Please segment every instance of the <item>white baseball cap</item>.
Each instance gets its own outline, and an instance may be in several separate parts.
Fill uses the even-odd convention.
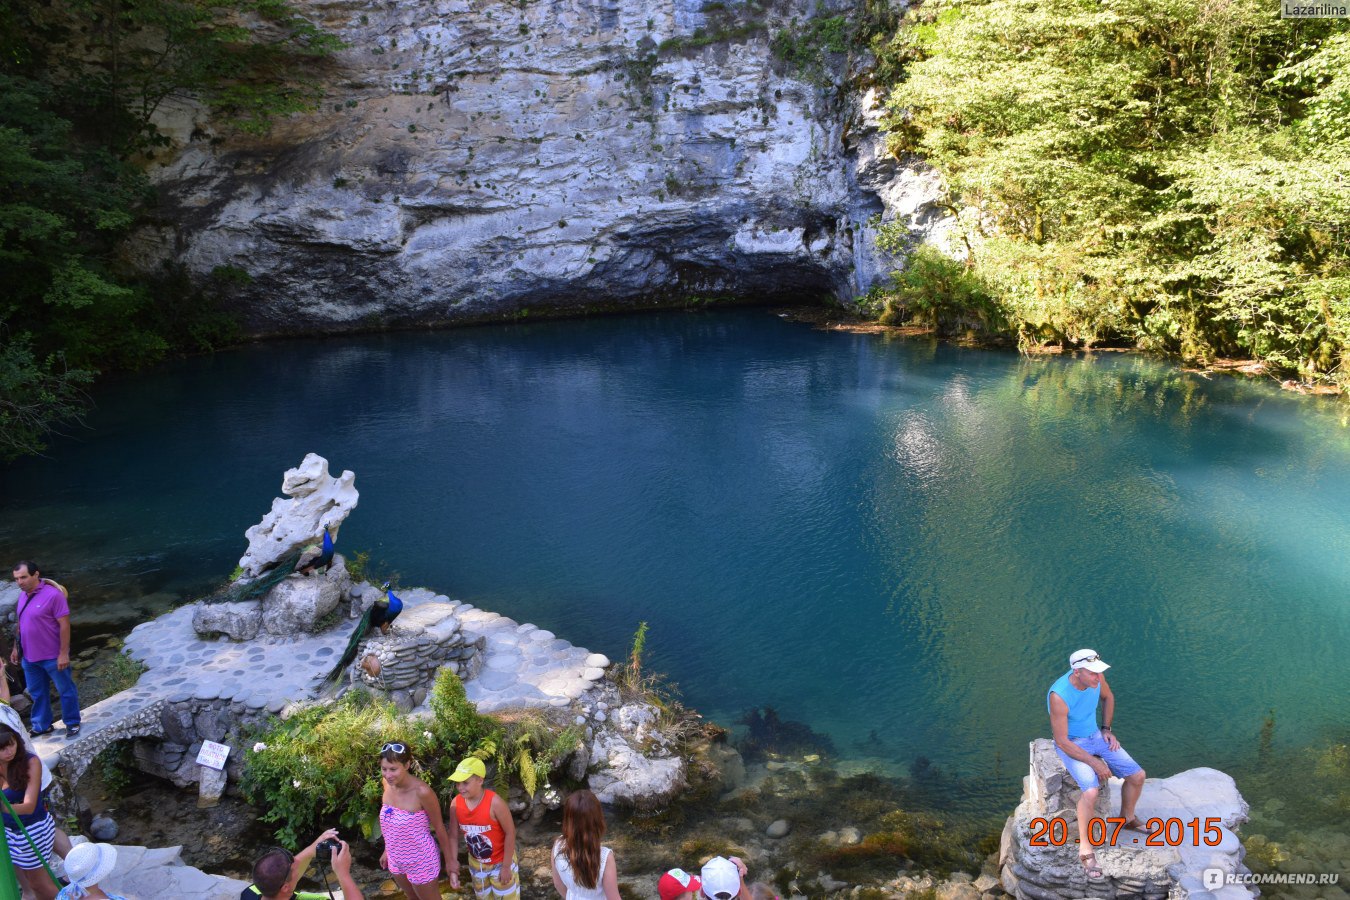
[[[1083,668],[1095,673],[1101,673],[1111,667],[1102,660],[1095,650],[1085,648],[1075,651],[1069,658],[1071,669]]]
[[[700,879],[704,896],[716,900],[730,900],[739,894],[741,887],[741,877],[736,865],[726,858],[718,856],[711,859],[702,867]]]

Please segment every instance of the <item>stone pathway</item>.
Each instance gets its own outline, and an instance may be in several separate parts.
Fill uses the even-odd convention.
[[[114,872],[99,883],[105,890],[134,900],[236,900],[248,885],[248,881],[205,873],[185,863],[181,857],[181,846],[158,849],[136,846],[115,845],[118,854]],[[334,900],[342,900],[343,892],[334,886],[333,891]]]
[[[470,640],[481,634],[486,640],[484,663],[477,677],[466,682],[466,694],[482,713],[511,707],[568,706],[603,678],[604,672],[610,661],[602,654],[592,653],[531,624],[520,624],[510,618],[463,604],[456,612],[463,630]]]
[[[193,607],[189,605],[137,626],[126,639],[124,651],[149,667],[134,687],[82,711],[82,736],[68,741],[59,722],[56,732],[36,741],[38,752],[51,768],[72,752],[91,755],[109,743],[112,736],[99,733],[125,723],[129,717],[153,717],[160,702],[225,699],[279,714],[293,704],[315,700],[323,678],[342,654],[356,622],[345,618],[325,633],[282,638],[263,635],[249,642],[200,639],[192,628]],[[427,603],[448,604],[467,638],[485,637],[484,661],[478,675],[465,683],[468,698],[484,713],[511,707],[569,706],[602,677],[609,660],[545,631],[421,588],[399,591],[407,611]],[[361,590],[378,591],[371,584]]]

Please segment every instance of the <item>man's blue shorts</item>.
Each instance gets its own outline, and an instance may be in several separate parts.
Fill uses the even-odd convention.
[[[1124,778],[1142,769],[1123,748],[1112,752],[1100,730],[1089,736],[1069,739],[1075,744],[1093,756],[1101,757],[1108,766],[1113,775]],[[1056,746],[1057,753],[1082,790],[1100,787],[1100,778],[1090,765],[1069,756]]]

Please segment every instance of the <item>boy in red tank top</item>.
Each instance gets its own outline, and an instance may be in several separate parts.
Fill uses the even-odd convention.
[[[457,786],[458,794],[450,805],[449,826],[452,851],[449,873],[452,888],[459,889],[458,841],[462,834],[468,853],[468,863],[477,900],[519,900],[520,894],[513,819],[506,802],[494,792],[485,788],[486,769],[482,760],[471,757],[463,760],[449,777]]]

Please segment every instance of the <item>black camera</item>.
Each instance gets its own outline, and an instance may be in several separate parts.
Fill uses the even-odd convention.
[[[341,845],[340,841],[334,838],[330,838],[317,843],[315,849],[315,857],[319,862],[327,865],[331,865],[331,861],[334,853],[340,850]]]

